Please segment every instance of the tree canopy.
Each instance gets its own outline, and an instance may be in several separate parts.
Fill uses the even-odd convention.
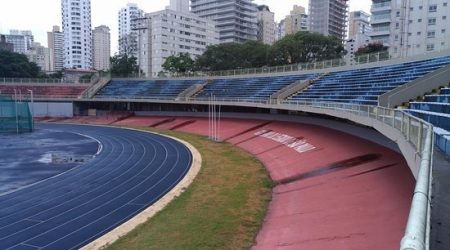
[[[197,58],[196,63],[197,67],[201,70],[209,70],[213,71],[234,69],[239,68],[261,67],[267,65],[267,57],[270,46],[264,44],[256,41],[248,41],[242,44],[234,43],[228,43],[210,46],[206,50],[203,55]]]
[[[245,68],[257,68],[267,66],[275,66],[299,63],[306,63],[339,58],[343,56],[345,51],[343,45],[339,39],[329,36],[324,36],[318,33],[302,32],[286,36],[271,46],[262,43],[258,41],[248,41],[242,44],[236,43],[228,43],[208,46],[205,52],[195,60],[194,70],[209,71],[215,71]],[[164,69],[169,72],[186,72],[187,67],[181,67],[180,62],[180,56],[167,58]]]
[[[164,70],[174,73],[175,72],[179,72],[183,73],[188,72],[192,72],[194,69],[194,61],[191,57],[189,53],[181,53],[178,55],[172,55],[167,58],[162,66]]]
[[[29,62],[28,58],[25,55],[4,50],[0,50],[0,77],[21,78],[34,78],[41,77],[43,74],[37,64],[33,62]]]
[[[384,52],[388,50],[388,47],[383,45],[384,44],[380,43],[374,42],[376,43],[370,43],[363,47],[359,48],[355,54],[357,56],[359,56],[365,54],[369,54],[379,52]]]
[[[332,36],[325,36],[318,33],[303,32],[299,32],[294,34],[288,35],[274,44],[271,48],[270,56],[271,60],[271,65],[282,65],[298,63],[307,63],[340,58],[344,55],[344,48],[342,42],[338,39]]]
[[[124,55],[116,55],[112,57],[111,56],[110,62],[111,60],[111,74],[115,76],[128,77],[137,75],[139,72],[139,66],[137,65],[137,61],[136,57],[130,57],[126,54],[122,54]]]

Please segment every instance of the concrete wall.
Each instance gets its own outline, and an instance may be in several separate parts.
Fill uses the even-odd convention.
[[[30,111],[34,113],[34,117],[43,117],[47,116],[56,117],[73,117],[73,106],[74,106],[72,102],[63,103],[47,102],[34,102],[33,106],[29,102]]]

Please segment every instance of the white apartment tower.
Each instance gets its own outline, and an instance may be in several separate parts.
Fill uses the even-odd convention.
[[[346,37],[347,16],[348,12],[348,5],[347,0],[309,0],[310,32],[316,32],[328,36],[333,36],[343,41]]]
[[[64,68],[71,69],[91,69],[93,65],[92,62],[92,44],[91,21],[91,4],[90,0],[61,0],[62,6],[62,20],[64,39]]]
[[[258,7],[257,17],[258,23],[258,40],[265,44],[272,45],[275,41],[276,28],[276,24],[274,18],[274,13],[270,11],[269,7],[265,5],[261,5],[259,6]]]
[[[14,52],[17,53],[24,54],[28,51],[32,49],[34,41],[34,38],[31,31],[27,30],[10,30],[10,34],[9,35],[5,35],[6,41],[8,43],[12,43],[14,47]]]
[[[389,46],[389,52],[392,57],[405,57],[422,54],[431,51],[446,50],[450,49],[450,1],[446,0],[432,0],[402,1],[380,0],[373,0],[371,9],[372,15],[371,23],[373,30],[371,37],[372,40],[382,42],[384,45]]]
[[[192,13],[186,8],[189,0],[179,0],[177,1],[171,1],[171,5],[164,10],[152,13],[145,14],[143,18],[138,19],[136,23],[136,31],[138,31],[138,64],[146,77],[157,77],[159,73],[163,71],[162,65],[169,56],[184,53],[188,53],[193,57],[202,55],[208,45],[218,44],[218,34],[213,23]]]
[[[295,4],[292,11],[291,9],[290,15],[286,16],[284,20],[284,29],[285,29],[284,33],[285,35],[290,34],[294,34],[300,31],[308,31],[309,29],[309,18],[304,7],[296,5]]]
[[[99,70],[107,71],[110,67],[111,42],[110,41],[110,30],[108,26],[103,25],[101,26],[95,27],[92,33],[93,35],[93,59],[94,69]]]
[[[53,26],[53,28],[51,32],[47,32],[47,36],[50,60],[50,67],[49,71],[59,71],[63,69],[64,60],[63,56],[64,42],[64,36],[62,32],[60,31],[60,27],[58,26]]]
[[[132,3],[128,3],[125,7],[120,10],[118,14],[119,40],[118,39],[119,49],[119,54],[124,55],[122,54],[127,54],[131,56],[137,57],[137,32],[134,28],[135,24],[134,23],[135,20],[143,17],[143,10],[139,9],[137,4]]]
[[[216,27],[219,33],[220,43],[226,43],[233,42],[242,43],[249,40],[257,40],[257,32],[258,28],[257,23],[257,5],[253,3],[253,0],[191,0],[191,11],[200,17],[212,20],[216,23]]]

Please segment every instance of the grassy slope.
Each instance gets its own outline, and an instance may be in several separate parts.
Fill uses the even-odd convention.
[[[188,141],[199,150],[203,158],[202,169],[190,187],[179,197],[175,199],[160,213],[109,247],[109,249],[243,249],[248,248],[254,243],[254,239],[261,226],[271,195],[271,182],[262,164],[253,157],[229,144],[223,143],[212,143],[204,137],[168,131],[157,131]]]

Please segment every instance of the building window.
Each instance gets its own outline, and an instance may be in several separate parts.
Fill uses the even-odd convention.
[[[428,31],[427,33],[427,37],[430,38],[435,38],[435,31]]]
[[[443,29],[442,28],[441,33],[445,33],[446,31],[447,30]]]
[[[435,5],[430,5],[429,8],[429,12],[436,12],[437,10],[437,5],[433,4]]]
[[[418,19],[418,22],[421,23],[422,21],[422,19]]]
[[[434,25],[436,25],[436,18],[429,18],[428,20],[428,24],[429,26]]]
[[[417,35],[420,36],[421,34],[420,30],[418,33],[417,31]]]
[[[447,17],[446,16],[442,16],[442,20],[446,20]]]
[[[433,51],[434,49],[434,44],[427,44],[427,51]]]
[[[396,17],[400,17],[400,11],[397,11],[396,13]]]

